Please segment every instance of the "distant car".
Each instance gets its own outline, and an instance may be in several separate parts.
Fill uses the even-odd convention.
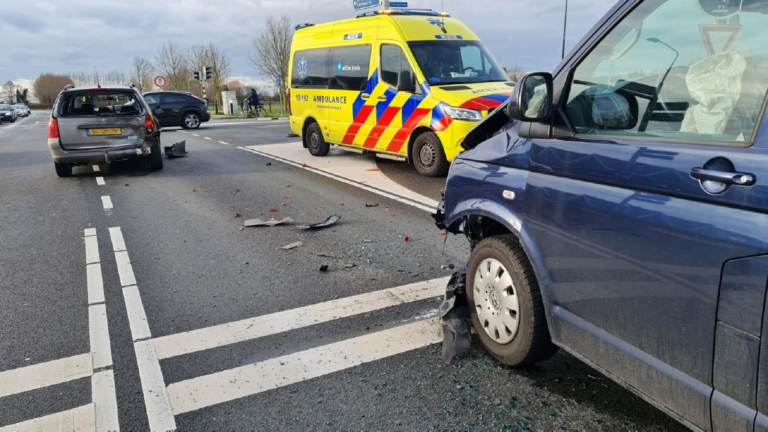
[[[28,115],[26,110],[24,106],[22,105],[14,105],[11,107],[15,110],[17,117],[25,117]]]
[[[18,117],[14,108],[7,104],[0,104],[0,117],[5,120],[12,122],[12,123],[16,121]]]
[[[48,146],[53,159],[57,175],[64,177],[71,176],[73,166],[86,165],[144,158],[148,158],[152,169],[157,170],[164,168],[160,145],[160,129],[158,121],[141,95],[134,87],[117,86],[87,87],[79,87],[67,86],[59,95],[54,104],[49,123],[48,136]]]
[[[202,123],[210,120],[210,115],[207,110],[207,105],[205,101],[186,92],[177,92],[165,91],[163,92],[150,92],[144,94],[144,98],[151,108],[153,113],[158,119],[163,127],[179,126],[185,129],[198,129]]]

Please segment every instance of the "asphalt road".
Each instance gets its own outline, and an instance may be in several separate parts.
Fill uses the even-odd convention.
[[[295,142],[285,121],[214,121],[195,131],[163,130],[163,145],[185,140],[189,156],[166,161],[163,171],[150,172],[146,161],[78,168],[73,178],[57,178],[45,143],[47,116],[39,114],[0,128],[0,320],[0,431],[72,422],[85,428],[136,430],[498,430],[676,431],[684,428],[648,404],[563,352],[536,367],[517,369],[501,366],[478,345],[448,366],[442,362],[436,312],[448,272],[442,265],[465,263],[469,250],[463,238],[441,236],[426,211],[347,181],[248,152],[239,147]],[[400,186],[437,200],[444,179],[422,179],[403,163],[375,159],[382,173]],[[295,222],[272,227],[243,228],[244,220],[289,217]],[[328,229],[313,231],[299,229],[298,224],[320,222],[335,214],[342,220]],[[280,248],[298,242],[302,245],[287,250]]]

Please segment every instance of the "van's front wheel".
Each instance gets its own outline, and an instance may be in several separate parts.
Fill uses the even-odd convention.
[[[329,152],[330,146],[324,139],[321,128],[317,123],[312,123],[307,129],[306,138],[305,136],[307,147],[311,155],[318,157],[326,156]]]
[[[411,157],[418,173],[424,176],[431,177],[437,177],[445,175],[449,171],[450,164],[447,160],[441,141],[433,132],[425,132],[418,136],[415,141],[412,150]]]

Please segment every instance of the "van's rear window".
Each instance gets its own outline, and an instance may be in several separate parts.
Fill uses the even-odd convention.
[[[141,103],[137,99],[135,93],[122,91],[89,91],[85,92],[74,92],[63,95],[59,102],[57,113],[59,117],[76,116],[125,116],[138,115],[143,111]]]

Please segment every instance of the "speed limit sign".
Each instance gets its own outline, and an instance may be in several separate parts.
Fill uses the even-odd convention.
[[[157,87],[162,88],[166,85],[167,82],[164,76],[158,76],[154,78],[154,83]]]

